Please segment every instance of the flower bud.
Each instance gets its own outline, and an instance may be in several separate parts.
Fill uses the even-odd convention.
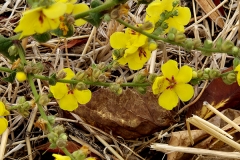
[[[149,82],[153,83],[155,79],[158,75],[155,73],[151,73],[153,74],[149,74],[148,79]]]
[[[88,89],[88,86],[84,83],[82,82],[78,82],[76,86],[76,89],[82,91],[80,90],[84,90]]]
[[[209,74],[209,78],[212,79],[219,77],[221,74],[219,70],[213,69],[214,70],[210,70]]]
[[[228,81],[232,83],[236,82],[236,74],[234,73],[230,73],[226,75],[228,76],[226,77]]]
[[[182,32],[177,32],[177,34],[175,36],[175,41],[176,43],[180,43],[185,42],[186,38],[185,34]]]
[[[87,77],[87,76],[83,70],[80,71],[76,74],[75,79],[79,81],[85,80]]]
[[[55,122],[55,116],[51,115],[49,116],[47,116],[48,121],[52,126]]]
[[[44,69],[44,67],[42,63],[35,63],[37,64],[33,64],[32,68],[32,72],[33,74],[37,74],[41,73]]]
[[[58,134],[54,132],[50,132],[47,136],[49,140],[49,142],[54,144],[54,142],[55,144],[58,138]]]
[[[157,43],[155,41],[151,40],[150,40],[148,44],[148,49],[151,51],[155,50],[157,47]]]
[[[57,135],[59,135],[65,132],[65,127],[64,129],[63,125],[58,125],[53,128],[53,132],[57,133]]]
[[[16,74],[16,78],[18,82],[23,82],[27,79],[27,75],[23,72],[17,72]]]
[[[133,81],[135,83],[142,83],[146,82],[147,78],[147,75],[145,75],[141,73],[138,73],[134,76]]]
[[[200,78],[203,76],[204,72],[202,70],[198,70],[197,73],[197,77]]]
[[[196,71],[192,71],[192,77],[193,79],[198,78],[198,73]]]
[[[202,43],[201,44],[201,40],[197,39],[194,39],[193,42],[194,48],[198,48],[201,47]]]
[[[233,46],[234,46],[233,42],[229,41],[230,40],[226,40],[226,42],[225,40],[221,46],[221,50],[224,52],[230,52]]]
[[[234,58],[233,63],[233,69],[235,69],[240,63],[240,59],[238,58]]]
[[[42,94],[39,99],[39,104],[43,106],[46,106],[50,101],[47,94]]]
[[[204,71],[204,73],[209,74],[209,73],[211,69],[209,68],[205,68]]]
[[[97,64],[97,68],[100,70],[104,69],[106,67],[106,63],[104,62],[99,62],[101,63]]]
[[[102,71],[97,68],[93,68],[92,72],[92,76],[97,79],[98,79],[99,75],[102,74]]]
[[[178,33],[176,32],[178,32],[176,28],[170,27],[172,28],[170,28],[168,33],[173,33],[174,35]]]
[[[18,50],[16,46],[14,45],[13,45],[8,48],[8,52],[10,56],[14,56],[18,55]]]
[[[194,43],[192,39],[188,38],[188,40],[187,38],[184,44],[185,48],[185,49],[189,51],[193,49],[194,47]]]
[[[213,42],[210,40],[208,39],[204,41],[203,47],[207,49],[211,49],[213,46]]]
[[[167,39],[171,41],[174,41],[175,39],[175,34],[174,33],[170,33],[170,31],[167,35]]]
[[[57,147],[62,148],[66,147],[67,145],[67,141],[68,140],[64,139],[59,138],[56,142]]]
[[[147,90],[147,88],[145,87],[136,87],[135,89],[141,94],[145,94]]]
[[[147,21],[145,22],[139,27],[143,30],[149,30],[153,28],[153,24],[151,22]]]
[[[224,39],[221,38],[217,39],[216,44],[216,48],[220,50],[222,45],[223,40]]]
[[[175,0],[172,2],[172,6],[175,7],[179,5],[180,3],[180,1],[179,0]]]
[[[109,88],[110,90],[118,95],[122,94],[122,89],[120,85],[120,84],[113,83],[111,84],[110,84]]]
[[[239,48],[235,46],[233,46],[231,52],[231,53],[233,56],[237,56],[239,52]]]
[[[104,14],[103,21],[108,22],[112,21],[111,20],[111,18],[109,14]]]
[[[56,78],[58,79],[62,79],[66,77],[67,75],[67,73],[63,70],[61,70],[61,71],[57,73]]]
[[[119,7],[115,8],[111,11],[110,16],[112,19],[116,19],[119,18],[120,14],[119,16]]]
[[[202,77],[202,79],[207,80],[209,79],[209,75],[205,73],[204,73]]]
[[[26,102],[26,100],[24,96],[21,96],[17,98],[16,103],[18,104],[22,104]]]
[[[100,76],[99,74],[98,81],[101,82],[106,82],[107,78],[105,74],[101,74]]]
[[[223,76],[222,79],[225,84],[230,85],[233,83],[235,82],[233,82],[228,80],[227,76]]]
[[[114,49],[113,51],[113,55],[116,60],[117,60],[123,57],[125,52],[125,49],[117,49],[119,50]]]

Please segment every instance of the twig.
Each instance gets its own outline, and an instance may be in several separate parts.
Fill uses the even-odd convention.
[[[151,148],[155,150],[165,152],[165,153],[170,152],[180,152],[193,154],[202,155],[208,155],[221,157],[230,158],[240,159],[240,153],[238,152],[232,152],[216,151],[205,149],[195,148],[187,147],[171,146],[167,144],[155,143],[151,145]]]
[[[10,132],[8,128],[7,128],[3,134],[2,135],[1,141],[0,152],[0,160],[3,160],[6,147],[8,137],[9,133]]]

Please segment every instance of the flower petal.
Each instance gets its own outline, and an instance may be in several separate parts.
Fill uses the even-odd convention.
[[[234,71],[238,71],[239,73],[240,69],[240,63],[234,70]]]
[[[168,60],[165,64],[162,65],[161,70],[163,74],[166,78],[172,79],[172,77],[176,77],[179,71],[178,66],[177,67],[178,63],[176,61],[172,60]]]
[[[62,70],[66,73],[66,77],[64,79],[68,80],[72,79],[75,75],[73,71],[69,68],[65,68]],[[60,70],[60,72],[61,72],[61,71]]]
[[[45,16],[50,19],[54,19],[58,18],[64,14],[67,8],[66,4],[65,4],[61,2],[58,2],[53,4],[47,8],[43,8],[43,10],[42,10]]]
[[[75,4],[73,10],[72,14],[74,15],[79,14],[88,10],[89,10],[89,8],[86,4],[82,3],[78,4]],[[84,24],[88,22],[82,19],[78,19],[76,20],[75,21],[75,25],[78,26],[84,25]]]
[[[74,89],[73,93],[78,102],[78,103],[82,104],[86,104],[87,103],[91,100],[92,95],[91,91],[87,89],[88,90],[80,90],[82,91],[75,89]]]
[[[238,72],[237,75],[237,80],[239,87],[240,85],[240,72]]]
[[[170,18],[165,21],[168,25],[168,27],[165,31],[165,33],[168,33],[171,28],[174,28],[178,30],[178,31],[182,31],[183,33],[184,29],[184,26],[181,24],[180,24],[177,22],[176,21],[174,18]]]
[[[7,129],[8,125],[8,121],[4,118],[0,118],[0,127],[1,125],[0,130],[0,135]]]
[[[179,101],[179,99],[176,93],[171,89],[166,89],[168,90],[164,90],[164,91],[159,97],[158,102],[160,106],[168,110],[172,110],[175,106],[176,107]]]
[[[0,103],[0,116],[5,116],[10,114],[8,110],[6,110],[6,108],[3,102],[1,100]]]
[[[78,106],[78,104],[77,100],[73,94],[66,94],[65,96],[58,101],[60,108],[64,110],[71,111],[75,110]]]
[[[174,20],[180,24],[185,25],[186,25],[188,24],[191,18],[191,13],[189,8],[187,7],[177,7],[178,12],[178,16],[172,18],[176,19]]]
[[[194,93],[194,91],[193,86],[192,86],[189,84],[176,84],[174,88],[174,90],[177,94],[179,98],[183,101],[187,101],[191,99],[193,97]]]
[[[55,86],[50,86],[50,90],[53,95],[55,99],[60,99],[62,98],[68,93],[69,89],[68,89],[67,85],[68,84],[62,83],[57,82]]]
[[[163,86],[165,78],[162,76],[158,77],[156,77],[152,86],[152,88],[153,94],[157,94],[162,93],[160,91]]]
[[[188,66],[184,65],[185,66],[181,67],[178,74],[175,78],[177,83],[188,83],[192,78],[192,68]]]
[[[113,33],[110,37],[110,44],[112,48],[117,49],[125,48],[126,47],[127,37],[126,39],[125,33],[121,32],[117,32]]]
[[[72,159],[68,156],[64,156],[57,154],[52,154],[52,155],[55,159],[56,160],[70,160]]]
[[[26,11],[23,13],[23,17],[20,20],[19,24],[14,30],[14,32],[21,32],[22,30],[22,33],[20,37],[21,40],[22,37],[29,36],[35,34],[35,28],[33,27],[36,22],[36,21],[40,21],[37,19],[39,18],[42,7],[39,7],[28,11]]]

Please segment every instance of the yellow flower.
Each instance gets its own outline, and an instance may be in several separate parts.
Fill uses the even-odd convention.
[[[77,1],[78,0],[56,0],[56,2],[61,2],[66,3],[67,7],[66,13],[68,14],[72,14],[73,16],[79,14],[88,10],[89,10],[89,7],[87,5],[83,3],[75,4]],[[84,24],[88,21],[86,21],[82,19],[77,19],[74,24],[77,26],[85,25]]]
[[[163,76],[157,77],[154,81],[153,85],[152,86],[153,94],[160,94],[158,101],[159,105],[168,110],[171,110],[178,105],[179,99],[183,101],[187,101],[191,99],[194,93],[193,87],[189,84],[185,84],[188,83],[192,78],[192,68],[189,68],[191,67],[185,65],[179,69],[178,69],[177,65],[178,65],[176,61],[172,60],[170,60],[161,66],[161,68]]]
[[[0,127],[1,125],[0,130],[0,135],[6,130],[8,126],[8,121],[2,116],[5,116],[9,114],[9,113],[8,109],[7,111],[4,104],[1,100],[0,102]]]
[[[16,75],[16,79],[20,82],[22,82],[26,80],[27,78],[26,74],[23,72],[17,72]]]
[[[56,160],[71,160],[71,158],[67,156],[63,156],[58,154],[52,154],[52,155],[55,159]]]
[[[239,87],[240,85],[240,64],[233,70],[238,72],[237,75],[237,80]]]
[[[72,111],[78,107],[78,103],[83,104],[85,104],[89,102],[91,98],[91,91],[87,89],[88,90],[77,90],[77,89],[72,87],[70,84],[57,82],[55,86],[50,86],[50,90],[52,93],[55,99],[57,99],[60,107],[61,109],[69,111]],[[72,79],[75,75],[71,69],[70,68],[66,68],[62,70],[67,74],[65,78],[64,79],[68,80]]]
[[[125,29],[125,33],[121,32],[116,32],[111,35],[110,39],[110,43],[111,47],[115,49],[119,49],[123,48],[125,49],[123,57],[117,60],[119,64],[124,65],[128,63],[130,69],[135,70],[141,69],[150,57],[151,53],[151,51],[156,49],[157,45],[154,43],[149,43],[148,41],[148,37],[137,32],[129,28]],[[151,33],[154,30],[152,29],[147,31]],[[113,54],[113,59],[117,59],[116,58]]]
[[[14,31],[17,32],[22,32],[20,36],[20,40],[23,37],[32,35],[36,33],[40,33],[39,34],[46,32],[46,31],[55,29],[59,26],[60,22],[59,17],[63,15],[65,12],[67,8],[66,4],[65,4],[61,2],[57,2],[59,3],[54,3],[54,4],[48,7],[40,7],[26,11],[23,13],[23,17],[20,19],[20,23],[19,24],[15,29]]]
[[[169,29],[173,27],[180,31],[184,31],[184,25],[188,24],[190,20],[191,16],[191,13],[189,8],[187,7],[182,7],[178,6],[174,8],[172,4],[175,0],[156,0],[151,3],[150,3],[146,9],[147,14],[146,15],[146,19],[144,20],[152,22],[155,26],[155,23],[160,19],[160,15],[165,11],[176,11],[178,12],[178,16],[174,16],[164,21],[168,24],[168,28],[165,30],[166,34],[169,30]]]

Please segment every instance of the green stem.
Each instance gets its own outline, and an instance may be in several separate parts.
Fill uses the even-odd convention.
[[[65,148],[61,148],[61,149],[65,154],[65,155],[70,157],[72,159],[70,160],[75,160],[75,159],[71,153]]]
[[[91,13],[98,13],[105,10],[108,10],[117,5],[121,3],[124,3],[119,1],[121,0],[110,0],[101,5],[95,8],[93,8],[85,12],[78,14],[74,16],[75,20],[78,19],[83,18],[87,16]]]
[[[157,36],[156,35],[145,32],[145,31],[138,27],[136,27],[126,22],[119,18],[115,20],[117,20],[117,21],[125,26],[134,30],[152,39],[156,40],[160,40],[164,42],[169,43],[171,44],[180,46],[184,48],[184,44],[182,43],[177,43],[173,41],[171,41],[165,38]],[[209,49],[201,47],[197,47],[199,48],[194,48],[197,50],[207,52],[211,52],[211,53],[215,52],[222,53],[227,53],[225,52],[224,52],[218,49]]]

